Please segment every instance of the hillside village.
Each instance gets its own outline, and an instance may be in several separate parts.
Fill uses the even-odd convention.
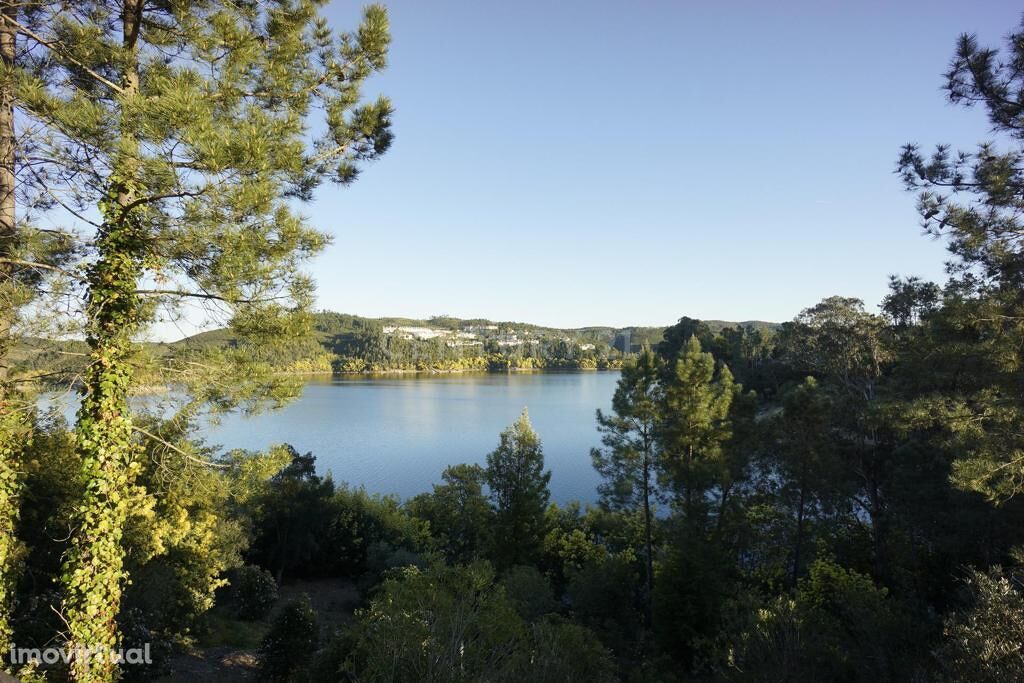
[[[407,341],[416,340],[443,339],[448,348],[482,346],[485,339],[492,339],[500,347],[519,347],[525,345],[536,345],[541,343],[541,338],[527,330],[519,331],[513,329],[502,332],[498,325],[467,325],[460,331],[428,327],[387,325],[382,328],[385,335],[393,335]],[[585,342],[576,345],[580,351],[591,351],[596,348],[596,344]],[[567,344],[572,344],[575,340],[569,336],[565,336],[560,339]],[[620,343],[619,350],[624,349]]]

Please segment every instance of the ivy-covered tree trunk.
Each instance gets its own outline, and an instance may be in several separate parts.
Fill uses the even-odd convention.
[[[24,415],[12,402],[8,382],[9,352],[12,344],[11,333],[16,306],[16,292],[13,263],[8,262],[15,254],[17,235],[15,204],[13,84],[8,76],[0,85],[0,652],[9,652],[11,644],[11,629],[10,622],[16,566],[17,544],[15,529],[18,516],[21,479],[19,463],[22,450],[28,437]],[[5,73],[10,73],[15,59],[15,31],[11,21],[17,14],[13,0],[3,0],[0,4],[0,59]]]
[[[83,379],[84,389],[76,427],[77,446],[87,486],[79,510],[79,526],[64,565],[64,613],[69,633],[68,645],[72,658],[71,677],[77,681],[99,682],[116,680],[117,664],[112,657],[118,646],[117,620],[125,577],[123,535],[139,469],[128,402],[131,380],[133,339],[142,321],[140,298],[136,291],[143,269],[147,247],[143,213],[136,201],[135,171],[138,146],[131,136],[122,133],[120,153],[110,181],[107,199],[100,206],[103,222],[96,239],[98,259],[88,273],[87,336],[91,358]],[[125,0],[123,16],[124,47],[129,55],[133,53],[141,18],[142,0]],[[127,102],[138,94],[139,79],[137,68],[131,59],[122,79],[121,97]]]

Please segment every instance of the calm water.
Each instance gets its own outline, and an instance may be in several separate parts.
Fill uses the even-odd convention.
[[[594,417],[596,408],[608,410],[618,374],[613,372],[367,377],[309,381],[299,399],[282,410],[249,418],[232,415],[202,435],[209,441],[230,448],[263,449],[272,444],[287,442],[303,453],[310,451],[317,457],[318,470],[373,492],[394,493],[406,498],[430,489],[448,464],[485,462],[486,455],[496,447],[500,431],[513,422],[524,407],[528,409],[534,426],[542,440],[547,466],[552,472],[551,487],[553,499],[561,504],[573,499],[593,501],[598,480],[590,464],[589,450],[600,443]]]

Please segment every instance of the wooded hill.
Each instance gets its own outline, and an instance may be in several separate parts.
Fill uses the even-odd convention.
[[[593,326],[578,328],[556,328],[520,322],[435,316],[426,320],[400,317],[370,318],[327,311],[314,313],[312,339],[285,351],[281,363],[292,370],[352,372],[402,370],[475,370],[606,368],[619,367],[624,356],[661,342],[666,328],[634,326],[625,327]],[[181,340],[169,346],[182,348],[202,348],[234,344],[229,330],[212,330]],[[776,323],[753,321],[737,322],[703,321],[707,329],[716,334],[725,329],[738,329],[767,334],[778,328]]]
[[[328,311],[312,313],[312,334],[305,338],[261,350],[267,361],[287,372],[377,372],[400,371],[503,371],[521,369],[610,369],[620,367],[624,357],[660,343],[667,328],[638,326],[621,327],[593,326],[578,328],[557,328],[519,322],[434,316],[426,320],[400,317],[370,318]],[[37,338],[22,339],[11,356],[18,375],[65,379],[80,372],[87,346],[80,340],[53,341]],[[141,365],[170,355],[198,353],[231,348],[239,344],[230,329],[222,328],[196,334],[174,342],[151,342],[140,345]],[[703,329],[716,336],[729,329],[769,337],[780,324],[762,321],[731,322],[716,320],[701,322]]]

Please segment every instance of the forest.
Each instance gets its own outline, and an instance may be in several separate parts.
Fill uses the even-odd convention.
[[[894,275],[877,314],[856,298],[829,296],[776,328],[726,327],[684,317],[655,339],[615,350],[613,339],[556,340],[537,356],[510,353],[481,341],[481,356],[384,335],[384,325],[312,313],[312,284],[300,268],[328,242],[296,209],[323,183],[349,184],[392,143],[390,100],[364,97],[363,84],[386,66],[390,37],[387,11],[371,4],[354,30],[333,34],[314,0],[253,2],[0,2],[0,463],[0,651],[5,669],[22,681],[201,680],[185,666],[189,656],[238,651],[250,658],[214,679],[285,681],[1024,681],[1024,432],[1024,70],[1024,27],[993,49],[966,35],[955,45],[943,88],[951,104],[984,108],[995,140],[973,150],[894,149],[896,175],[918,204],[923,231],[948,247],[947,282]],[[594,415],[600,442],[581,454],[602,477],[594,503],[552,504],[543,441],[524,410],[477,463],[450,463],[430,490],[406,500],[353,487],[318,472],[315,456],[282,443],[262,451],[223,451],[204,442],[197,425],[232,410],[256,414],[293,400],[302,384],[281,361],[311,359],[354,371],[394,368],[622,367],[611,409]],[[224,316],[227,327],[213,342],[160,349],[139,341],[148,324],[197,300]],[[64,384],[82,396],[73,424],[41,402],[39,391]],[[73,364],[24,362],[20,349],[39,339],[67,341],[50,356],[78,358]],[[158,410],[141,410],[129,400],[140,385],[174,387]],[[301,587],[328,585],[347,590],[342,608]],[[145,662],[112,655],[135,647],[146,650]],[[64,657],[21,656],[57,648]]]

